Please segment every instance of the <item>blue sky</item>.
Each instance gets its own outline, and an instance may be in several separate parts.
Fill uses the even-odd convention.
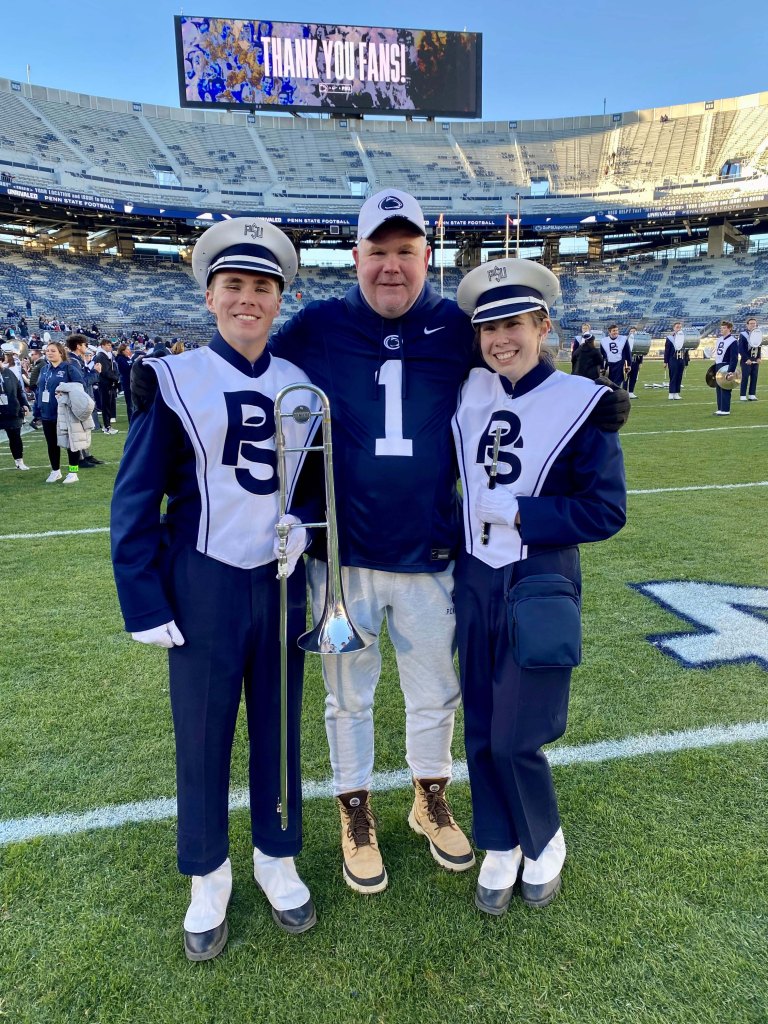
[[[285,9],[274,1],[258,6],[239,0],[195,0],[182,13],[200,15],[477,31],[483,34],[483,119],[538,118],[592,114],[612,112],[742,95],[768,89],[768,4],[763,0],[745,0],[725,4],[711,0],[645,0],[631,4],[616,0],[576,0],[548,5],[510,2],[470,3],[465,0],[430,0],[418,6],[404,0],[353,4],[345,0],[296,0]],[[7,4],[3,17],[0,76],[26,81],[26,63],[30,63],[32,83],[131,100],[179,106],[172,16],[183,9],[171,0],[132,0],[121,5],[107,0],[38,0],[33,4]]]

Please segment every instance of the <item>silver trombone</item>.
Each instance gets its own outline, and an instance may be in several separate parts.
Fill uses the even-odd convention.
[[[277,466],[279,485],[279,518],[283,518],[287,512],[288,490],[286,455],[290,453],[320,451],[324,453],[326,519],[322,522],[296,524],[305,528],[325,528],[327,532],[327,577],[324,612],[315,627],[299,637],[297,643],[306,653],[341,654],[359,651],[370,645],[375,637],[356,629],[345,606],[339,555],[334,483],[330,404],[327,395],[319,388],[308,383],[295,383],[282,388],[276,396],[274,407]],[[288,567],[287,546],[291,525],[277,525],[278,544],[278,575],[280,579],[280,639],[281,647],[280,670],[280,792],[277,809],[281,817],[281,830],[288,828],[287,688],[288,606],[287,587]],[[293,419],[296,423],[304,424],[313,419],[321,418],[322,444],[287,448],[283,428],[283,419]],[[307,405],[299,405],[289,412],[282,412],[283,401],[294,391],[306,391],[320,399],[321,409],[313,412]]]

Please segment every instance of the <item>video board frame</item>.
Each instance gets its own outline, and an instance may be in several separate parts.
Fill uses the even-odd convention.
[[[482,117],[482,34],[431,29],[392,28],[180,15],[174,16],[180,107],[279,113],[332,113],[353,117],[369,114],[382,116],[444,117],[470,119]]]

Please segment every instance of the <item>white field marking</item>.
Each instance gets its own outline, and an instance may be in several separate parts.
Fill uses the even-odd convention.
[[[634,495],[697,491],[702,491],[724,489],[735,489],[768,486],[768,481],[759,481],[761,482],[740,483],[720,485],[695,485],[679,487],[672,487],[649,489],[628,490],[626,495]]]
[[[724,489],[741,489],[746,488],[768,486],[768,481],[729,484],[721,485],[694,485],[690,486],[646,489],[628,490],[627,494],[632,496],[646,494],[673,493],[691,491],[702,491]],[[64,536],[105,533],[109,533],[109,527],[101,527],[72,530],[51,531],[36,533],[0,535],[0,541],[7,540],[15,540],[38,539],[59,536]]]
[[[38,533],[0,535],[0,541],[9,540],[16,540],[35,539],[62,536],[90,534],[109,533],[109,527],[102,527],[98,528],[89,528],[74,530],[50,531]]]
[[[547,752],[548,761],[554,766],[596,763],[656,754],[667,754],[690,749],[698,749],[768,740],[768,720],[728,726],[714,726],[663,734],[656,733],[603,741],[577,746],[561,746]],[[153,800],[104,807],[77,814],[44,815],[0,821],[0,846],[48,836],[78,834],[89,830],[112,828],[139,822],[165,820],[176,816],[176,798],[160,798]],[[410,788],[412,774],[407,770],[374,773],[370,789],[379,792]],[[333,797],[332,780],[303,782],[303,795],[306,800]],[[230,793],[229,810],[245,809],[249,806],[248,791],[238,790]],[[468,779],[466,762],[457,760],[453,767],[453,781],[465,783]]]
[[[744,429],[768,429],[768,424],[756,424],[752,425],[731,425],[718,427],[702,428],[680,428],[664,430],[652,430],[632,432],[620,431],[620,438],[643,436],[649,435],[670,434],[683,434],[703,432],[724,431],[730,431]]]

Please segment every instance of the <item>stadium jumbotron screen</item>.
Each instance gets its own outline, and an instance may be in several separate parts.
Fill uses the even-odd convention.
[[[481,35],[476,33],[229,19],[180,15],[175,17],[181,107],[208,107],[212,104],[250,110],[395,114],[472,118],[481,116]]]

